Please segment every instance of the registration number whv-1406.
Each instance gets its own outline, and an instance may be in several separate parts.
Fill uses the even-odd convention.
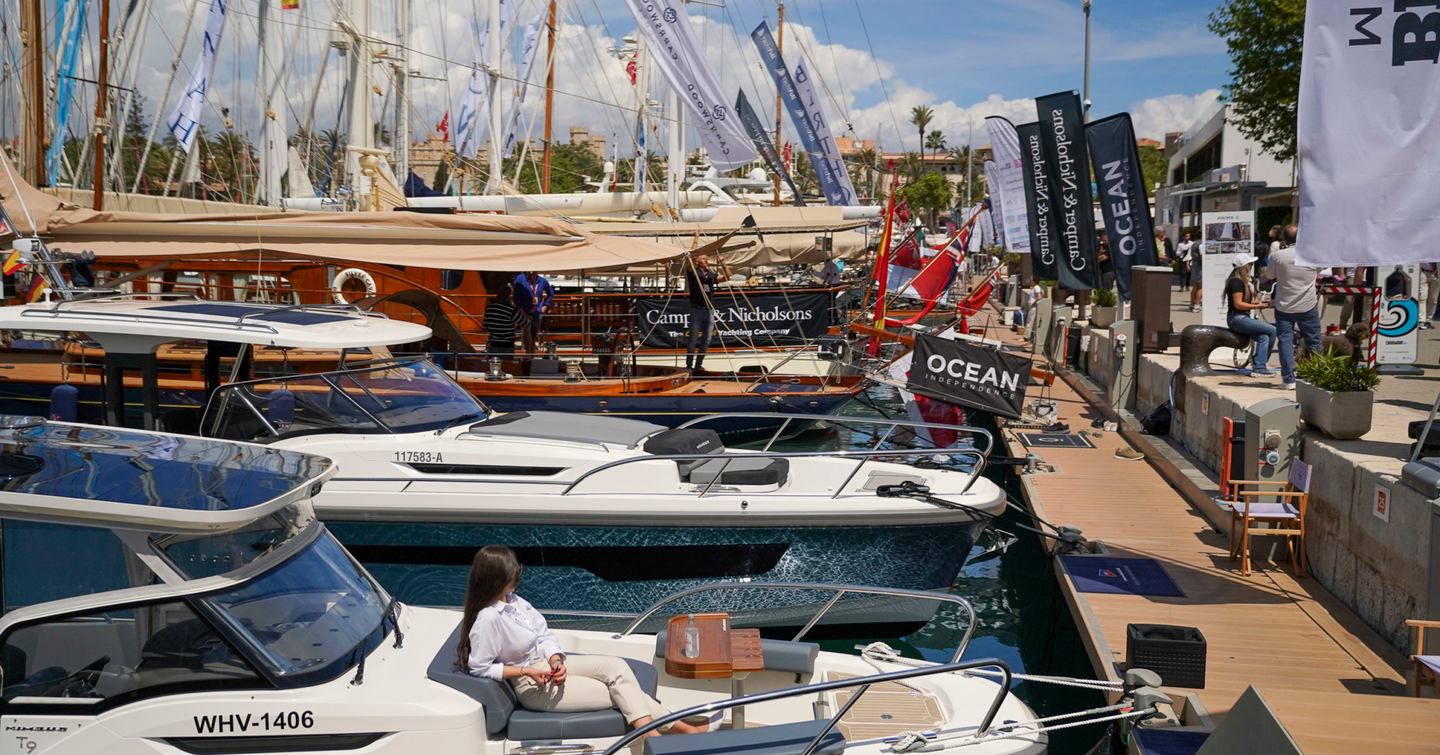
[[[192,716],[196,734],[234,734],[239,733],[310,729],[314,727],[314,711],[301,711],[292,710],[261,713],[235,713]]]
[[[394,451],[395,461],[403,463],[443,463],[443,455],[439,452],[403,450],[405,451]]]

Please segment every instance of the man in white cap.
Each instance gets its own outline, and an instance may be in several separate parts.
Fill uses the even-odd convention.
[[[1252,368],[1247,372],[1252,375],[1269,377],[1275,374],[1266,367],[1270,352],[1270,347],[1277,335],[1276,327],[1253,314],[1270,307],[1269,302],[1259,301],[1255,288],[1251,280],[1251,269],[1257,257],[1242,252],[1235,254],[1232,263],[1233,271],[1225,283],[1224,293],[1227,309],[1227,327],[1234,332],[1251,338],[1255,346]]]

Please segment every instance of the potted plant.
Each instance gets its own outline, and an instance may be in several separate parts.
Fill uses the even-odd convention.
[[[1118,296],[1113,288],[1094,289],[1092,296],[1093,309],[1089,320],[1092,328],[1108,329],[1117,320],[1118,308]]]
[[[1311,355],[1297,363],[1297,397],[1302,418],[1307,424],[1334,438],[1341,439],[1358,439],[1370,430],[1372,423],[1374,390],[1380,379],[1376,371],[1328,348],[1324,352]]]

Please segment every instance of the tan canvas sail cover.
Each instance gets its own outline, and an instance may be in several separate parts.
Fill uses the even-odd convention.
[[[90,250],[100,257],[171,259],[203,256],[252,258],[257,254],[318,258],[358,264],[407,265],[447,269],[504,272],[536,272],[594,271],[656,263],[683,255],[684,250],[642,239],[597,236],[565,220],[501,215],[450,215],[403,212],[258,212],[197,215],[94,211],[61,201],[24,182],[11,162],[0,151],[0,201],[21,235],[39,235],[57,249],[75,252]]]

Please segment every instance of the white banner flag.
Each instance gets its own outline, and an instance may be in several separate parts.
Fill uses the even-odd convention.
[[[456,109],[453,124],[454,143],[457,155],[466,159],[474,159],[488,133],[489,121],[489,74],[478,65],[471,70],[465,90]],[[472,26],[472,30],[479,42],[478,58],[484,65],[489,63],[489,39],[490,21],[488,20],[477,30]],[[509,30],[509,17],[506,0],[500,0],[500,19],[499,36],[503,52]]]
[[[510,155],[514,146],[523,110],[523,106],[537,54],[540,33],[548,12],[543,8],[534,20],[525,28],[521,58],[522,71],[520,81],[516,83],[509,122],[503,148],[504,155]]]
[[[210,86],[217,53],[225,26],[228,0],[212,0],[203,35],[198,59],[186,89],[167,121],[167,129],[177,142],[182,152],[189,152],[198,133],[199,123],[202,116],[207,92]]]
[[[1379,265],[1436,260],[1435,238],[1440,234],[1440,194],[1436,190],[1440,167],[1440,41],[1440,10],[1435,3],[1363,3],[1374,7],[1355,8],[1356,3],[1310,2],[1307,7],[1298,118],[1300,210],[1297,258],[1306,266]]]
[[[687,104],[695,118],[691,124],[699,133],[714,167],[721,172],[741,167],[757,158],[757,153],[731,109],[732,96],[725,96],[716,76],[702,56],[682,0],[626,0],[652,57],[670,84]]]
[[[1003,228],[1004,247],[1013,252],[1028,253],[1030,249],[1028,214],[1028,196],[1025,186],[1026,176],[1016,128],[1009,120],[1001,117],[990,117],[984,120],[991,144],[996,177],[991,179],[990,194],[1001,219],[997,226]]]
[[[792,71],[795,87],[810,116],[823,153],[823,159],[828,165],[830,173],[836,179],[842,194],[842,201],[831,204],[850,205],[857,204],[856,194],[847,168],[841,155],[828,117],[816,89],[816,77],[810,63],[802,53]]]

